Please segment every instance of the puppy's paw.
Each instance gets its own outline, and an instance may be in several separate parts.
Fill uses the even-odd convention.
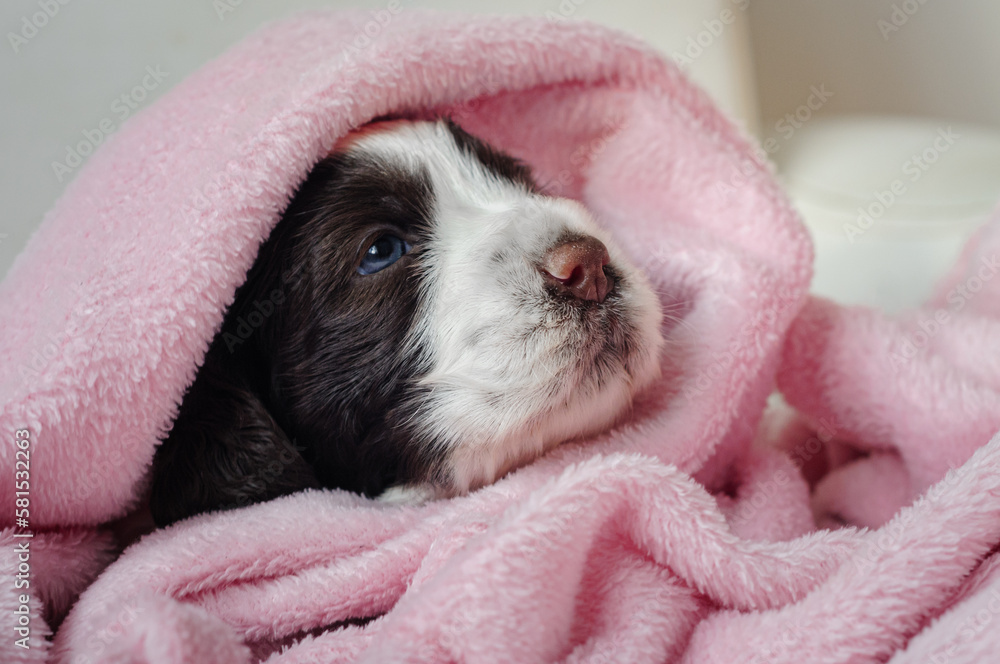
[[[442,497],[441,491],[429,483],[398,485],[389,487],[375,499],[383,503],[393,505],[407,505],[418,506]]]

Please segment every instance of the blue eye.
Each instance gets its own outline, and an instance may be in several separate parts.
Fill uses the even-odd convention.
[[[394,235],[386,234],[378,237],[365,252],[357,269],[358,273],[364,275],[372,274],[380,271],[391,265],[401,258],[411,247],[402,239]]]

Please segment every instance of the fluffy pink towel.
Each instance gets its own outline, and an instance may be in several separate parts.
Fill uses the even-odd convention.
[[[7,662],[171,662],[772,662],[913,660],[947,652],[948,661],[969,662],[1000,644],[996,628],[963,628],[1000,598],[1000,578],[988,554],[1000,539],[1000,440],[974,453],[1000,425],[993,391],[1000,369],[978,361],[1000,303],[986,288],[897,368],[890,352],[922,324],[805,301],[812,255],[805,232],[756,152],[681,74],[644,45],[584,22],[387,12],[307,15],[262,31],[175,88],[129,122],[91,157],[0,286],[1,431],[11,439],[0,454],[0,470],[14,483],[17,429],[31,440],[29,528],[17,526],[14,490],[0,491],[0,570],[10,580],[29,564],[31,588],[0,592],[0,648]],[[662,381],[638,400],[629,423],[586,443],[567,445],[470,496],[413,507],[391,507],[338,491],[307,492],[235,511],[198,516],[143,538],[108,566],[115,552],[104,525],[127,514],[140,501],[150,460],[238,284],[299,181],[341,135],[376,116],[402,110],[452,114],[465,128],[527,161],[551,191],[583,200],[651,277],[666,310]],[[803,418],[761,420],[776,377]],[[876,526],[896,514],[881,530],[816,530],[814,512],[822,519]],[[969,460],[910,507],[913,498],[971,455]],[[28,650],[14,641],[28,623]],[[974,271],[974,247],[963,264]]]

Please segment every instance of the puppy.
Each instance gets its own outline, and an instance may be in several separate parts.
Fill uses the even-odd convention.
[[[173,429],[155,452],[150,509],[159,526],[193,514],[257,502],[309,488],[340,488],[393,502],[415,502],[461,494],[492,482],[561,442],[606,430],[627,410],[634,395],[657,376],[661,344],[659,303],[646,281],[577,202],[543,195],[526,166],[471,136],[449,120],[376,122],[345,138],[309,175],[260,251],[180,407]]]

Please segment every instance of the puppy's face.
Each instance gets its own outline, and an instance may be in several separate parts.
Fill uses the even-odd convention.
[[[411,463],[421,467],[417,477],[399,477],[395,484],[431,486],[439,493],[463,492],[490,482],[510,468],[559,443],[607,428],[627,407],[633,395],[657,375],[660,344],[658,302],[646,282],[578,203],[539,194],[527,169],[445,122],[391,122],[371,126],[341,143],[304,214],[315,214],[298,234],[296,251],[310,283],[291,304],[297,312],[279,332],[279,381],[294,420],[332,428],[408,451]]]
[[[343,140],[300,188],[248,274],[154,464],[154,512],[162,524],[196,511],[241,501],[249,484],[253,501],[312,486],[339,487],[397,501],[459,494],[490,482],[556,444],[605,429],[626,411],[634,394],[652,381],[658,372],[660,309],[650,287],[579,203],[541,195],[524,166],[475,139],[451,123],[398,121],[373,124]],[[271,475],[256,471],[261,465],[277,467]]]

